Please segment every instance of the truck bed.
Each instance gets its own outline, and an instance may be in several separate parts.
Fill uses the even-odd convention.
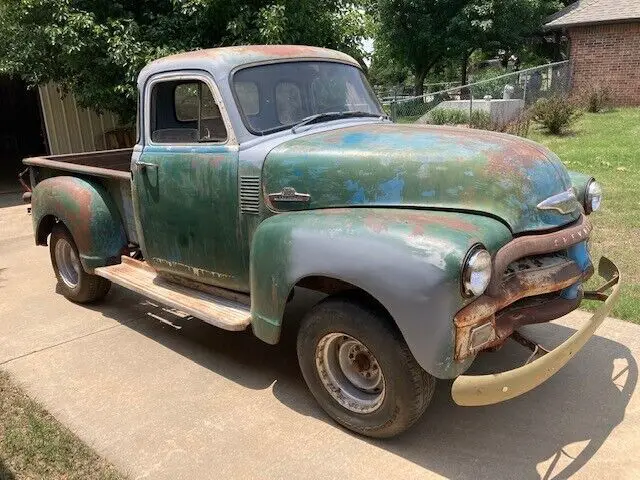
[[[129,243],[138,244],[131,194],[131,182],[130,165],[133,148],[113,150],[25,158],[23,164],[30,166],[32,187],[41,181],[52,176],[67,175],[80,175],[88,177],[93,177],[103,185],[116,204],[122,218]]]
[[[79,153],[27,158],[23,160],[24,165],[36,166],[85,174],[95,176],[130,180],[130,167],[132,148],[101,151],[94,152]]]

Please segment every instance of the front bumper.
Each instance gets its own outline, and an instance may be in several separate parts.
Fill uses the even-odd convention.
[[[607,281],[597,290],[584,292],[584,299],[598,300],[604,302],[584,325],[567,340],[558,347],[534,361],[518,368],[500,373],[488,375],[480,375],[476,376],[466,375],[459,376],[454,382],[451,391],[453,400],[460,406],[478,406],[494,404],[519,396],[531,390],[544,382],[563,367],[586,343],[611,310],[619,295],[620,279],[620,273],[615,264],[603,256],[599,264],[599,275]],[[609,295],[604,294],[608,289],[612,289]]]

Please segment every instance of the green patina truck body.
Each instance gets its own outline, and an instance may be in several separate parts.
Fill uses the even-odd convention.
[[[430,401],[436,378],[455,379],[452,395],[460,405],[482,405],[506,400],[532,389],[561,368],[589,338],[611,307],[618,293],[619,272],[607,258],[600,261],[600,274],[607,280],[601,289],[585,293],[582,284],[595,272],[587,246],[592,227],[588,215],[599,207],[602,191],[592,177],[568,171],[556,155],[534,142],[503,134],[462,128],[395,124],[388,120],[355,60],[339,52],[306,46],[250,46],[213,49],[175,55],[152,62],[139,74],[138,142],[133,149],[25,159],[31,170],[33,222],[37,245],[50,245],[52,263],[63,294],[79,303],[104,298],[112,281],[223,328],[240,331],[250,327],[256,336],[272,345],[279,342],[287,309],[297,289],[311,289],[323,295],[300,319],[297,348],[303,376],[320,405],[338,422],[362,434],[381,437],[396,435],[417,420]],[[577,308],[585,297],[605,301],[590,321],[562,346],[518,369],[487,376],[463,375],[480,351],[497,348],[510,338],[536,348],[517,331],[522,325],[551,321]]]

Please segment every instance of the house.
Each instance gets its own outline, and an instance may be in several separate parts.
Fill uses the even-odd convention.
[[[549,18],[544,28],[551,30],[561,31],[569,38],[570,48],[569,54],[572,71],[572,88],[578,90],[586,87],[602,85],[610,89],[614,103],[618,105],[640,105],[640,0],[579,0]]]

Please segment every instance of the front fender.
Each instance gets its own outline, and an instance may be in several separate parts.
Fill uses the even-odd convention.
[[[55,217],[65,225],[72,235],[77,245],[82,265],[86,271],[91,272],[94,268],[117,262],[123,249],[127,246],[126,233],[117,206],[104,187],[97,182],[70,176],[57,176],[40,181],[32,191],[32,218],[37,244],[46,245],[46,238],[53,224],[50,218]]]
[[[484,216],[450,212],[373,208],[352,208],[283,213],[269,218],[260,224],[253,237],[251,253],[251,290],[253,327],[255,335],[270,343],[276,343],[279,339],[285,305],[291,291],[298,281],[309,276],[326,276],[355,285],[374,297],[386,308],[398,326],[415,358],[426,371],[439,378],[452,378],[463,372],[471,362],[459,363],[454,362],[454,340],[453,315],[469,300],[462,298],[460,286],[461,265],[470,247],[480,242],[493,253],[511,238],[510,230],[499,221]]]

